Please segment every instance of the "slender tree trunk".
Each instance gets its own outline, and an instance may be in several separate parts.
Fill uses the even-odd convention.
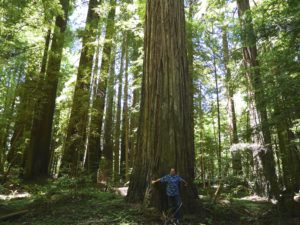
[[[221,129],[220,112],[220,108],[219,91],[218,76],[217,72],[215,54],[213,57],[214,75],[215,81],[215,85],[217,100],[217,116],[218,134],[218,150],[217,154],[218,162],[218,175],[220,179],[222,176],[222,154],[221,156],[222,151],[221,134]]]
[[[51,28],[48,28],[47,35],[46,33],[45,40],[45,44],[43,56],[41,66],[41,74],[42,76],[46,73],[48,58],[49,49],[50,45],[52,32]],[[56,24],[55,25],[56,27]]]
[[[279,139],[275,138],[274,141],[275,149],[276,161],[276,165],[278,169],[278,182],[281,187],[284,185],[283,180],[283,174],[281,162],[282,162],[281,158],[280,151],[277,140]]]
[[[96,95],[94,96],[92,113],[91,118],[91,123],[90,130],[89,143],[87,152],[89,160],[89,170],[94,174],[96,173],[99,165],[101,145],[100,141],[103,122],[103,117],[104,113],[105,103],[107,88],[107,83],[111,61],[112,49],[113,43],[113,39],[115,32],[115,14],[116,10],[115,6],[116,2],[115,0],[110,0],[110,4],[111,8],[108,15],[106,27],[106,32],[105,41],[103,49],[103,55],[101,64],[100,77],[97,88]],[[111,162],[112,157],[112,151],[108,152],[109,149],[103,149],[103,160],[108,162],[102,162],[108,165],[111,169]]]
[[[99,112],[95,104],[95,98],[97,98],[97,91],[98,82],[100,82],[100,71],[99,67],[100,51],[100,42],[102,29],[101,28],[101,24],[99,24],[98,29],[97,41],[97,45],[95,53],[95,59],[92,71],[91,78],[90,95],[91,103],[89,109],[88,127],[87,131],[88,135],[87,142],[87,147],[85,150],[83,163],[89,174],[92,174],[92,179],[96,179],[96,173],[101,155],[100,147],[100,143],[94,141],[98,139],[95,137],[101,137],[97,135],[101,132],[101,129],[99,133],[97,131],[98,124],[95,120],[95,114]]]
[[[185,30],[185,21],[183,1],[179,0],[151,0],[147,1],[145,33],[145,45],[144,72],[142,90],[141,110],[138,135],[137,152],[130,184],[128,192],[127,199],[132,202],[139,201],[144,201],[145,205],[153,205],[158,208],[162,208],[165,201],[165,192],[160,187],[154,187],[150,185],[151,179],[163,176],[168,173],[171,167],[176,167],[180,175],[189,182],[189,188],[182,188],[182,198],[185,206],[191,210],[194,206],[193,201],[197,197],[197,192],[193,183],[194,175],[194,153],[192,111],[192,99],[190,90],[191,80],[188,71]]]
[[[125,75],[123,99],[123,107],[122,118],[122,122],[121,151],[121,169],[120,171],[122,180],[126,180],[128,177],[128,130],[129,126],[128,113],[128,66],[129,62],[128,53],[128,43],[129,42],[130,44],[130,38],[129,41],[128,41],[126,41],[125,54],[125,58],[126,62],[125,67]]]
[[[126,57],[127,47],[127,32],[124,36],[122,44],[122,53],[120,67],[120,71],[118,79],[118,87],[117,106],[115,128],[114,141],[115,139],[114,148],[114,180],[117,184],[119,182],[120,174],[120,132],[121,126],[120,128],[121,122],[121,111],[122,91],[123,87],[122,83],[124,70],[124,58]],[[126,61],[125,66],[128,66],[128,61]]]
[[[231,71],[229,67],[229,51],[227,33],[227,27],[223,25],[222,30],[222,37],[223,53],[224,57],[225,75],[225,85],[227,90],[228,108],[228,118],[230,134],[230,144],[232,145],[238,143],[238,138],[236,120],[235,105],[233,97],[234,93],[231,77]],[[241,156],[240,152],[236,151],[238,152],[233,152],[231,153],[232,157],[232,165],[233,173],[236,175],[241,175],[242,173],[242,169]]]
[[[276,172],[275,169],[275,162],[272,148],[270,128],[269,128],[267,112],[266,107],[266,101],[263,90],[262,83],[257,55],[256,38],[255,33],[253,27],[251,13],[250,9],[249,0],[237,0],[238,12],[242,28],[243,56],[244,60],[244,64],[247,70],[247,76],[249,81],[250,89],[253,99],[253,101],[251,97],[250,101],[252,101],[253,107],[252,113],[257,115],[257,122],[258,127],[254,130],[255,134],[254,142],[263,145],[266,149],[266,151],[260,151],[258,155],[262,163],[263,171],[265,176],[267,180],[270,184],[270,195],[276,198],[280,197],[279,196],[279,190]]]
[[[121,150],[121,178],[125,181],[128,177],[128,130],[129,126],[128,113],[128,66],[129,62],[128,53],[128,46],[127,47],[126,45],[125,61],[126,59],[125,70],[125,75],[123,101],[122,123],[122,131]],[[128,41],[126,41],[126,44],[128,45]]]
[[[200,127],[199,134],[200,144],[199,148],[200,158],[199,156],[200,162],[199,161],[200,167],[200,171],[203,188],[207,187],[206,186],[205,182],[206,166],[204,158],[205,154],[205,149],[203,144],[201,143],[204,143],[204,136],[203,134],[205,133],[204,124],[204,115],[202,105],[202,85],[200,82],[199,91],[199,98],[198,96],[199,102],[198,100],[199,108],[199,129]]]
[[[62,165],[66,172],[73,175],[77,175],[78,171],[79,162],[83,160],[83,156],[86,142],[89,105],[89,92],[93,63],[93,59],[95,52],[95,46],[91,44],[96,40],[99,17],[98,13],[94,9],[99,6],[100,2],[99,0],[90,0],[89,3],[85,29],[84,34],[82,41],[82,47],[79,64],[77,77],[75,89],[73,99],[73,103],[70,117],[67,132],[66,143],[63,155],[62,161]]]
[[[61,5],[62,5],[64,14],[56,17],[56,19],[52,43],[48,61],[48,65],[45,76],[45,80],[41,89],[42,90],[42,94],[38,102],[31,131],[31,136],[25,160],[25,178],[30,179],[41,177],[47,177],[49,174],[49,164],[51,155],[50,146],[51,141],[52,127],[55,105],[56,95],[63,49],[65,30],[66,30],[69,5],[69,0],[61,0]],[[45,58],[43,58],[42,71],[46,62]],[[46,45],[49,45],[48,41],[46,41]]]
[[[218,152],[219,151],[215,152],[214,143],[216,144],[216,148],[218,148],[218,140],[216,130],[216,126],[215,121],[216,120],[212,119],[213,135],[213,141],[212,139],[213,144],[211,145],[214,147],[209,150],[212,152],[208,153],[210,160],[210,168],[211,176],[211,180],[215,179],[215,154],[217,157],[217,161],[218,159]],[[214,118],[216,117],[213,106],[213,103],[211,103],[211,118]]]

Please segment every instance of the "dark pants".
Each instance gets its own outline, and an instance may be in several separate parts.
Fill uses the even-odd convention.
[[[178,195],[174,195],[176,196],[168,196],[168,206],[170,210],[171,208],[171,210],[174,215],[175,219],[179,220],[180,218],[180,214],[179,209],[181,202],[180,196]]]

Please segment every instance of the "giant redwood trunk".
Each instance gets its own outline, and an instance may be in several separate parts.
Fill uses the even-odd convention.
[[[69,0],[60,0],[63,10],[63,15],[57,16],[53,35],[51,48],[49,54],[48,66],[45,72],[45,79],[41,89],[42,91],[40,98],[36,107],[31,132],[30,142],[25,156],[25,161],[24,176],[29,179],[40,177],[47,177],[49,174],[48,168],[51,155],[51,150],[50,146],[51,140],[52,127],[55,105],[56,95],[63,49],[64,37],[67,23],[69,4]],[[46,62],[44,56],[42,66],[41,73],[44,73]],[[48,40],[45,45],[49,45]]]
[[[96,48],[92,43],[96,40],[98,24],[99,20],[99,14],[95,10],[96,7],[99,6],[100,2],[99,0],[90,0],[89,3],[85,29],[83,36],[82,43],[82,47],[79,64],[76,83],[75,88],[73,99],[73,103],[67,131],[66,143],[63,155],[62,162],[63,167],[69,174],[76,175],[78,168],[78,162],[83,160],[83,154],[85,147],[86,138],[87,134],[87,126],[89,103],[89,95],[90,79],[92,71],[93,63],[93,59],[96,49]]]
[[[113,118],[114,114],[113,110],[114,104],[114,96],[115,94],[114,85],[116,77],[115,70],[115,51],[112,56],[112,60],[111,65],[108,81],[107,92],[106,106],[105,113],[105,118],[103,132],[103,152],[106,152],[106,160],[108,155],[109,155],[109,161],[103,163],[108,163],[104,166],[100,167],[103,173],[106,168],[106,172],[105,176],[111,176],[112,169],[113,149]],[[103,161],[102,161],[100,165],[102,165]]]
[[[279,191],[275,166],[275,162],[272,148],[270,128],[269,129],[268,118],[266,107],[266,101],[264,93],[257,55],[256,37],[252,22],[249,0],[237,0],[239,18],[241,23],[242,31],[243,56],[244,64],[247,70],[246,74],[248,80],[251,106],[249,110],[250,112],[250,119],[252,122],[254,142],[265,146],[266,151],[262,151],[258,153],[258,158],[261,162],[263,172],[270,186],[269,194],[277,198],[279,195]]]
[[[32,99],[29,95],[26,87],[31,89],[28,84],[30,80],[25,77],[25,82],[15,91],[19,97],[20,101],[16,108],[16,121],[14,125],[12,136],[10,140],[10,148],[8,152],[7,159],[11,166],[14,165],[21,165],[23,154],[25,146],[23,146],[28,135],[23,134],[30,134],[32,118],[34,113],[32,109]],[[49,50],[50,44],[52,37],[52,30],[49,28],[45,37],[45,43],[42,61],[41,64],[40,76],[40,80],[43,80],[46,70],[48,59]],[[30,94],[33,96],[37,96],[38,95]]]
[[[188,71],[185,30],[185,20],[183,0],[147,0],[144,50],[145,50],[143,82],[142,85],[141,107],[137,145],[131,179],[127,197],[128,201],[133,202],[144,201],[145,205],[152,205],[161,209],[163,205],[165,195],[165,191],[160,184],[153,186],[150,183],[152,179],[168,174],[171,167],[177,168],[177,172],[189,183],[189,188],[183,187],[181,189],[184,207],[193,207],[193,200],[197,197],[197,192],[193,183],[194,177],[194,149],[193,136],[191,94],[190,90],[191,78]]]
[[[115,14],[116,10],[115,6],[116,0],[110,0],[110,4],[111,8],[108,15],[106,27],[106,31],[105,42],[103,48],[103,53],[100,72],[100,77],[97,88],[96,93],[93,100],[93,106],[92,110],[90,131],[88,148],[87,150],[89,171],[94,174],[96,173],[98,168],[100,157],[100,153],[101,145],[100,140],[102,129],[103,119],[107,89],[107,83],[111,61],[112,50],[114,34],[115,34]],[[107,152],[107,147],[103,151],[104,160],[110,160],[113,152]],[[102,163],[107,163],[106,161]]]

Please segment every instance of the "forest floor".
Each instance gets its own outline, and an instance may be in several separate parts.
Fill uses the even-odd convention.
[[[123,196],[113,193],[100,191],[100,188],[77,184],[70,185],[68,180],[65,185],[63,182],[58,183],[50,183],[46,185],[37,185],[31,184],[15,187],[11,184],[8,188],[0,185],[0,224],[15,225],[55,225],[65,225],[120,224],[126,225],[141,224],[149,225],[153,224],[164,224],[159,214],[149,211],[142,210],[140,206],[126,203]],[[224,200],[216,204],[212,204],[208,197],[204,197],[200,199],[201,209],[199,212],[192,215],[184,215],[182,224],[215,225],[300,225],[300,220],[295,218],[281,218],[274,205],[271,202],[236,199]],[[4,217],[13,213],[18,213],[7,218]]]

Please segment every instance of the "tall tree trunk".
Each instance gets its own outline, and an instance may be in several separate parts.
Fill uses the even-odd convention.
[[[217,150],[217,152],[215,152],[214,143],[215,143],[217,147],[216,148],[218,148],[218,137],[217,139],[216,126],[215,121],[216,120],[212,119],[213,137],[212,144],[213,148],[210,148],[210,151],[212,151],[208,153],[210,160],[210,166],[211,180],[215,179],[215,154],[218,161],[218,149]],[[214,109],[213,108],[213,104],[215,103],[211,103],[211,118],[215,118],[216,117]]]
[[[126,180],[128,177],[128,144],[129,146],[128,139],[128,132],[129,127],[128,112],[128,66],[129,62],[128,49],[128,43],[130,43],[130,40],[127,34],[127,39],[129,39],[129,40],[126,41],[125,54],[125,58],[126,62],[125,67],[125,76],[123,98],[123,104],[122,121],[122,125],[121,146],[121,158],[120,167],[121,165],[120,172],[122,180]]]
[[[10,148],[7,156],[7,160],[8,160],[10,164],[21,164],[21,159],[20,155],[22,154],[17,154],[21,147],[21,143],[25,142],[22,139],[24,138],[24,129],[26,123],[31,122],[31,118],[24,115],[25,110],[26,112],[26,107],[31,109],[31,104],[26,105],[26,96],[27,94],[25,88],[21,87],[16,90],[17,94],[20,98],[20,102],[17,107],[16,114],[16,120],[14,125],[13,132],[12,136],[10,140]],[[51,36],[52,32],[51,28],[49,28],[45,37],[45,45],[43,55],[40,72],[40,80],[43,80],[46,70],[48,58],[48,54],[51,41]],[[27,121],[25,124],[24,120],[24,116]],[[25,81],[26,83],[26,78]],[[33,115],[33,110],[32,113]]]
[[[97,171],[99,163],[101,146],[100,141],[102,128],[105,103],[107,88],[107,83],[111,61],[112,49],[113,43],[113,39],[115,32],[115,17],[116,7],[115,9],[116,0],[110,0],[110,4],[111,8],[108,15],[106,27],[106,32],[105,41],[103,49],[103,55],[101,64],[100,75],[100,80],[99,78],[96,94],[93,101],[93,108],[91,117],[91,121],[89,141],[87,152],[89,160],[89,169],[91,173],[95,174]],[[108,149],[104,149],[103,154],[103,160],[108,160],[108,163],[112,158],[112,152],[107,152]]]
[[[297,144],[295,142],[295,136],[294,132],[290,129],[293,125],[292,118],[296,119],[297,115],[292,112],[298,111],[293,109],[289,109],[289,100],[285,92],[285,87],[282,87],[280,76],[280,68],[276,66],[273,70],[273,75],[274,79],[273,88],[279,88],[279,93],[274,99],[274,105],[273,116],[276,120],[276,127],[279,147],[280,157],[282,164],[282,170],[283,184],[285,188],[285,192],[292,195],[299,190],[300,186],[300,176],[299,178],[300,170],[300,154],[298,154]]]
[[[130,123],[129,134],[130,138],[129,145],[130,150],[129,159],[129,166],[132,167],[136,150],[137,132],[138,127],[139,107],[141,91],[140,79],[140,74],[142,70],[142,66],[137,66],[133,67],[135,68],[132,72],[133,78],[132,89],[132,104],[130,108]],[[132,43],[133,52],[131,57],[131,61],[137,61],[140,55],[139,50],[139,49],[142,45],[143,44],[138,41],[134,40]]]
[[[193,60],[194,54],[194,46],[193,42],[194,32],[192,28],[193,28],[191,23],[188,27],[187,25],[187,47],[188,63],[190,76],[193,77],[194,69],[193,65],[194,59]],[[189,0],[189,1],[188,20],[191,22],[193,21],[194,11],[195,11],[194,8],[195,0]]]
[[[272,148],[270,128],[269,128],[267,112],[266,107],[266,100],[264,94],[257,55],[256,38],[255,33],[253,27],[251,13],[250,9],[249,0],[237,0],[239,18],[241,23],[242,30],[242,34],[243,54],[244,64],[247,70],[246,74],[249,81],[250,91],[253,98],[249,101],[253,101],[252,114],[257,116],[257,126],[254,131],[254,142],[263,145],[267,151],[260,151],[258,155],[262,163],[263,171],[266,178],[270,185],[270,195],[276,198],[280,197],[279,196],[279,190],[275,168],[275,162]]]
[[[115,182],[119,182],[120,174],[120,135],[121,115],[121,108],[122,94],[123,84],[122,86],[123,81],[122,81],[124,70],[124,59],[126,55],[127,47],[127,33],[124,34],[122,45],[122,53],[120,65],[120,72],[118,78],[118,87],[117,106],[115,127],[114,140],[115,140],[114,147],[114,180]],[[125,66],[129,65],[126,63],[128,63],[126,60]]]
[[[4,165],[7,160],[6,153],[8,151],[9,145],[8,147],[9,138],[11,131],[11,124],[13,120],[13,113],[15,110],[16,106],[17,92],[21,78],[22,71],[18,71],[18,67],[16,70],[16,77],[14,76],[11,77],[6,88],[9,90],[5,98],[3,110],[1,113],[1,120],[3,117],[3,123],[1,123],[2,127],[0,129],[0,173],[4,173]],[[10,171],[6,171],[5,174],[8,174],[6,173]],[[12,163],[11,165],[8,167],[11,167]]]
[[[61,156],[59,153],[55,152],[56,149],[61,148],[62,145],[63,147],[63,141],[66,139],[62,136],[64,135],[61,135],[60,130],[62,128],[61,121],[62,115],[61,115],[63,110],[61,109],[56,108],[56,109],[53,120],[52,131],[52,135],[50,147],[51,154],[48,167],[49,169],[48,173],[50,177],[57,177],[57,166]],[[59,85],[57,93],[59,94],[60,92],[62,82],[60,82]]]
[[[11,139],[10,140],[10,147],[9,152],[7,156],[7,160],[10,164],[22,166],[23,160],[23,156],[25,155],[27,143],[26,145],[26,139],[31,137],[29,135],[32,123],[33,113],[32,107],[31,107],[34,103],[33,97],[30,92],[33,88],[32,75],[30,71],[26,71],[26,76],[21,78],[25,80],[23,84],[20,84],[20,86],[17,90],[17,96],[19,97],[20,101],[16,108],[16,113],[15,122]]]
[[[274,107],[274,112],[276,116],[278,116],[279,120],[276,124],[276,127],[280,152],[280,157],[282,162],[283,180],[284,185],[286,190],[290,193],[296,192],[299,188],[300,184],[299,180],[300,164],[299,156],[297,153],[297,149],[291,141],[289,132],[290,132],[288,124],[289,117],[288,119],[285,113],[280,111],[280,106],[285,105],[279,100],[277,100]]]
[[[202,85],[200,82],[199,89],[199,95],[198,99],[199,111],[199,123],[199,144],[200,142],[199,149],[199,153],[200,155],[199,160],[200,170],[201,180],[204,188],[206,187],[205,180],[205,176],[206,172],[205,169],[206,169],[204,157],[205,155],[205,149],[203,144],[201,143],[204,143],[204,136],[203,134],[205,133],[204,126],[204,115],[202,105],[202,98],[203,100],[202,91]],[[207,163],[206,164],[207,166]]]
[[[217,116],[218,134],[218,150],[217,154],[218,164],[218,174],[219,178],[221,178],[223,174],[222,173],[222,151],[221,134],[221,127],[220,110],[220,105],[219,94],[219,90],[218,77],[216,64],[215,53],[213,53],[213,60],[214,72],[215,86],[217,101]]]
[[[98,167],[99,161],[101,157],[100,144],[98,145],[94,142],[95,138],[93,137],[98,136],[97,129],[98,125],[95,119],[95,113],[98,113],[98,109],[93,107],[95,107],[95,98],[97,98],[97,89],[98,83],[100,79],[100,70],[99,66],[101,43],[100,45],[101,33],[102,33],[101,24],[98,24],[97,46],[95,53],[95,59],[93,67],[91,76],[90,97],[91,102],[89,110],[88,127],[87,131],[88,135],[87,143],[87,147],[85,150],[83,163],[86,170],[87,169],[88,173],[92,174],[92,179],[96,179],[96,171]]]
[[[25,167],[24,174],[25,178],[30,179],[41,177],[47,177],[49,174],[49,163],[51,155],[50,147],[52,130],[52,126],[55,107],[55,103],[61,62],[64,42],[64,37],[67,23],[69,4],[69,0],[61,0],[61,4],[63,9],[64,14],[56,17],[56,19],[52,42],[44,83],[42,83],[42,92],[36,108],[31,131],[31,136],[25,160]],[[47,63],[43,57],[43,64]],[[46,43],[46,45],[50,43]]]
[[[111,178],[112,174],[112,170],[113,150],[114,149],[113,142],[113,116],[114,98],[115,92],[114,88],[115,78],[116,77],[115,72],[115,53],[113,53],[111,66],[109,76],[107,90],[107,95],[106,106],[105,117],[103,133],[103,152],[106,152],[106,156],[105,160],[102,160],[100,166],[101,171],[103,175],[107,178],[107,177]],[[102,164],[107,164],[105,165]]]
[[[189,22],[187,28],[187,54],[188,68],[189,74],[191,78],[190,81],[190,88],[187,89],[192,93],[190,93],[192,109],[192,126],[194,130],[194,115],[195,111],[194,100],[194,96],[196,89],[195,83],[194,62],[194,56],[195,52],[194,47],[195,47],[193,42],[194,40],[195,35],[195,31],[193,28],[193,23],[192,25],[194,15],[195,13],[195,8],[196,0],[189,0],[189,8],[187,17]],[[200,143],[202,139],[203,126],[202,128],[200,124]],[[199,154],[201,154],[201,145],[199,149]],[[200,97],[200,106],[201,104],[201,95]],[[193,143],[195,144],[195,142],[193,139]],[[201,125],[202,121],[200,121]],[[204,165],[202,164],[200,163],[200,165]]]
[[[144,74],[143,78],[141,108],[136,157],[128,191],[127,200],[132,202],[144,200],[145,205],[153,205],[158,208],[162,208],[165,199],[165,192],[160,188],[152,187],[150,183],[153,178],[162,176],[169,172],[171,167],[176,167],[179,174],[189,182],[189,188],[182,188],[182,194],[184,205],[192,210],[194,206],[193,202],[197,195],[196,189],[193,183],[194,177],[194,153],[191,92],[189,90],[191,83],[191,78],[188,71],[185,30],[185,21],[183,1],[179,0],[148,0],[146,10]]]
[[[46,33],[45,40],[45,45],[43,55],[41,66],[41,74],[42,76],[46,73],[48,58],[49,49],[51,40],[51,36],[52,32],[51,28],[48,28],[47,35]],[[55,26],[57,25],[56,23]]]
[[[95,10],[96,7],[99,6],[100,2],[99,0],[90,0],[89,2],[85,28],[84,35],[82,41],[82,47],[79,64],[77,77],[75,89],[73,99],[73,103],[70,117],[67,132],[66,143],[63,155],[62,161],[62,165],[66,172],[73,175],[77,175],[78,170],[79,162],[83,160],[83,155],[85,147],[87,134],[86,132],[88,119],[89,103],[89,92],[93,63],[93,59],[95,52],[95,46],[91,44],[94,43],[96,39],[99,19],[99,14]]]
[[[225,74],[225,84],[227,92],[228,109],[228,118],[230,134],[230,144],[232,145],[238,143],[238,138],[236,120],[235,105],[233,97],[234,93],[231,76],[231,71],[229,67],[229,51],[227,33],[227,27],[223,25],[222,30],[222,36],[223,54],[224,58]],[[242,174],[242,170],[241,155],[239,151],[231,153],[232,157],[232,165],[233,173],[236,175],[240,175]]]

